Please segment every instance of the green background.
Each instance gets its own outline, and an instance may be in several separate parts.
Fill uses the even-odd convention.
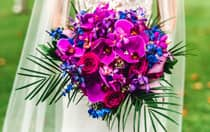
[[[210,5],[210,0],[185,0],[186,21],[187,35],[187,44],[194,48],[197,56],[187,56],[186,75],[185,96],[184,105],[184,109],[183,132],[206,132],[210,131],[210,69],[210,28],[210,15],[209,11]],[[20,55],[23,42],[29,20],[30,14],[30,9],[27,13],[20,15],[13,15],[12,10],[13,0],[1,0],[0,3],[0,131],[2,128],[3,122],[8,102],[16,69]],[[32,1],[30,0],[29,3],[30,7],[28,8],[31,9],[32,5]]]

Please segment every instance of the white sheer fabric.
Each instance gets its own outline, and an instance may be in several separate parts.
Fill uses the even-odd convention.
[[[99,132],[107,132],[109,131],[105,123],[102,121],[92,119],[88,116],[87,109],[86,101],[84,99],[79,105],[75,106],[73,103],[68,109],[67,106],[67,100],[65,98],[55,105],[49,106],[45,103],[40,104],[39,106],[35,106],[35,101],[25,101],[24,99],[28,92],[27,90],[19,91],[14,90],[23,84],[33,80],[16,77],[11,95],[5,120],[3,130],[3,132]],[[65,25],[68,9],[69,4],[69,0],[36,0],[35,3],[31,19],[22,54],[18,70],[17,72],[19,72],[20,67],[25,66],[35,69],[39,68],[31,65],[25,59],[27,55],[35,53],[35,49],[38,44],[47,42],[48,38],[45,31],[57,26],[61,25]],[[178,0],[174,6],[177,8],[175,14],[171,14],[171,0],[159,0],[160,12],[161,12],[162,20],[168,19],[174,15],[176,15],[175,28],[171,29],[170,23],[166,23],[166,29],[171,30],[171,37],[172,41],[177,40],[174,42],[184,41],[185,37],[184,30],[184,19],[183,12],[184,14],[183,2],[182,0]],[[98,2],[102,1],[107,2],[111,2],[111,5],[117,8],[122,9],[135,8],[141,5],[147,8],[148,17],[151,13],[152,9],[152,0],[112,0],[114,1],[106,0],[75,0],[77,6],[81,8],[94,7]],[[174,71],[174,74],[170,77],[170,81],[172,82],[175,87],[175,91],[179,93],[183,93],[184,81],[184,59],[180,57],[179,62]],[[181,132],[181,116],[177,117],[177,115],[172,115],[180,122],[180,126],[176,126],[164,120],[162,120],[167,126],[168,130],[171,132]],[[132,128],[132,121],[128,121],[128,124],[125,132],[131,132]],[[176,101],[182,104],[182,98]],[[116,132],[117,130],[113,128],[112,132]],[[158,131],[162,131],[162,129],[158,127]],[[144,129],[142,126],[142,130]]]

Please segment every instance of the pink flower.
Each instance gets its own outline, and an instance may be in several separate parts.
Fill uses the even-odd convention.
[[[94,53],[92,52],[88,52],[90,53],[83,54],[85,55],[81,57],[78,63],[78,65],[82,65],[82,70],[84,74],[90,74],[94,73],[98,70],[99,66],[99,60],[98,56]]]
[[[68,39],[62,39],[58,40],[57,44],[57,48],[56,53],[61,59],[62,61],[66,61],[71,60],[72,57],[81,57],[84,53],[84,49],[78,48],[79,47],[74,47],[74,45],[71,45],[71,44]]]
[[[107,108],[117,108],[121,103],[124,99],[125,98],[125,94],[122,93],[118,91],[119,92],[111,91],[107,93],[104,100],[104,103]]]

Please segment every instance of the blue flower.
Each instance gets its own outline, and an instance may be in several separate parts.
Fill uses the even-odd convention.
[[[149,37],[151,41],[158,40],[160,40],[161,37],[165,35],[165,34],[160,28],[158,25],[154,25],[156,26],[151,27],[151,29],[145,31],[145,32]],[[157,36],[155,36],[155,33],[159,33],[159,35]]]
[[[120,11],[119,12],[120,19],[126,19],[127,15],[127,13]]]
[[[111,110],[107,108],[103,108],[99,110],[96,110],[92,108],[88,110],[89,115],[93,118],[101,118],[99,117],[103,118],[103,117],[111,112]]]
[[[52,38],[57,39],[63,38],[67,38],[67,36],[63,34],[63,29],[59,27],[59,28],[56,29],[51,31],[50,33],[49,31],[49,34]]]
[[[69,43],[73,45],[74,43],[74,39],[72,38],[70,38],[68,39]]]
[[[88,11],[82,10],[80,12],[81,15],[85,15],[87,12]]]
[[[65,90],[63,91],[62,95],[65,96],[67,95],[65,94],[67,94],[75,88],[74,85],[70,84],[69,84]]]
[[[77,28],[77,33],[80,35],[82,35],[84,32],[82,28]]]
[[[149,63],[149,68],[150,68],[155,64],[159,62],[158,58],[154,55],[147,55],[147,59]]]

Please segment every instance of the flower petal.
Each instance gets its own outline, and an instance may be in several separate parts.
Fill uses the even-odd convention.
[[[57,43],[57,47],[61,52],[65,52],[69,50],[70,47],[71,49],[71,45],[68,40],[69,39],[60,39],[60,41],[59,39]]]
[[[117,32],[121,33],[125,33],[129,35],[131,31],[131,30],[134,26],[135,25],[131,22],[125,19],[122,19],[118,20],[115,24],[115,28]]]

